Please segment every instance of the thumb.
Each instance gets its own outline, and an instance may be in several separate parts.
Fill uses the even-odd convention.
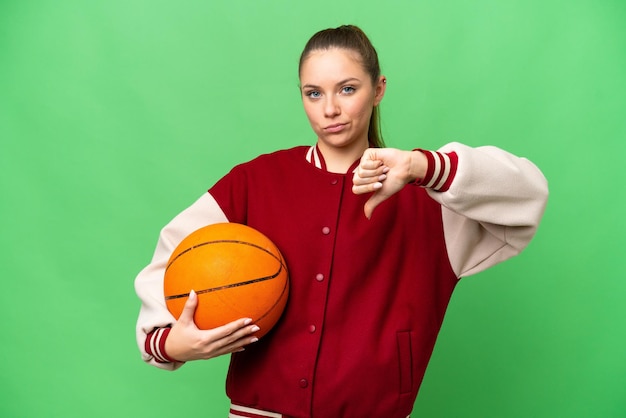
[[[193,319],[198,302],[198,298],[196,292],[193,290],[191,290],[188,299],[185,304],[182,312],[180,316],[179,321],[188,322],[194,322]]]
[[[367,219],[371,219],[374,210],[380,203],[386,199],[387,198],[383,195],[382,195],[380,191],[376,191],[368,200],[365,204],[364,207],[364,212]]]

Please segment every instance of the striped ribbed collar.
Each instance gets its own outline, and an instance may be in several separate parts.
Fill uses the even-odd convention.
[[[325,161],[321,152],[316,144],[312,146],[307,150],[306,157],[307,162],[313,165],[317,168],[322,170],[328,172],[327,167]],[[361,159],[357,159],[352,165],[346,173],[352,173],[353,170],[356,169]],[[333,173],[336,174],[341,174],[339,173]]]
[[[306,154],[306,160],[312,164],[316,167],[325,171],[327,171],[325,162],[322,155],[317,146],[318,145],[314,145],[309,148]]]

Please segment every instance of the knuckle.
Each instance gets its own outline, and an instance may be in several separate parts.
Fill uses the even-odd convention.
[[[215,340],[212,338],[208,335],[202,335],[198,340],[198,342],[197,342],[199,346],[208,346]]]

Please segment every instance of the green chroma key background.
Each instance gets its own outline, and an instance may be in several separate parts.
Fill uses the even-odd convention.
[[[0,417],[121,417],[226,416],[228,405],[223,388],[228,358],[190,364],[172,374],[141,363],[133,331],[139,304],[133,289],[134,276],[150,260],[160,228],[236,164],[268,151],[314,142],[298,93],[297,61],[304,43],[316,30],[349,22],[362,26],[377,47],[389,85],[382,109],[384,135],[390,147],[435,149],[449,141],[499,146],[537,162],[550,181],[551,199],[537,237],[520,257],[459,283],[413,412],[415,417],[626,417],[626,305],[624,159],[626,139],[626,5],[622,0],[488,1],[259,1],[138,1],[4,0],[0,2],[0,206],[2,286],[0,293],[1,334]]]

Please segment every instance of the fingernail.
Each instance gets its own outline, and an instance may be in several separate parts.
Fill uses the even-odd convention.
[[[250,343],[253,343],[258,341],[259,339],[256,337],[254,337],[250,339]]]
[[[380,175],[378,179],[380,180],[378,181],[382,181],[386,179],[387,178],[386,174],[381,174],[383,175]]]
[[[382,183],[378,182],[376,184],[375,182],[372,186],[373,189],[376,190],[377,190],[383,187]]]
[[[252,321],[252,319],[248,318],[244,320],[244,325],[249,325]]]
[[[251,332],[256,332],[260,330],[260,328],[259,327],[255,325],[255,327],[254,325],[251,329]]]
[[[385,173],[389,172],[390,168],[389,167],[385,167],[383,170],[383,173]]]
[[[189,298],[191,298],[195,296],[196,294],[194,290],[192,289],[189,294]]]

